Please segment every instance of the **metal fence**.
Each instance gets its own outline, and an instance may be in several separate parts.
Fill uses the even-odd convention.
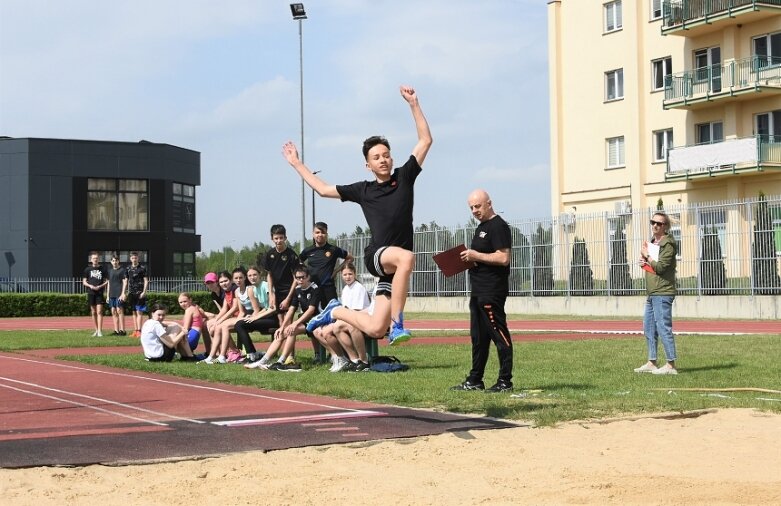
[[[642,242],[650,238],[650,220],[656,209],[631,210],[629,205],[621,205],[613,212],[585,214],[564,214],[551,218],[509,222],[513,233],[510,286],[510,296],[617,296],[643,294],[645,289],[644,274],[638,263]],[[781,196],[733,201],[702,203],[686,206],[664,206],[671,219],[671,232],[678,242],[677,271],[679,293],[686,295],[740,295],[781,294],[779,267],[781,251]],[[410,283],[410,295],[418,297],[439,296],[467,296],[470,291],[468,275],[463,273],[448,278],[443,276],[432,260],[433,255],[460,244],[469,245],[475,229],[473,225],[452,227],[426,227],[415,232],[416,266]],[[338,239],[337,243],[355,256],[359,279],[372,280],[363,264],[362,252],[369,239],[366,235]]]
[[[656,209],[632,210],[628,203],[620,203],[614,212],[583,214],[563,214],[552,218],[510,221],[513,237],[510,285],[510,296],[618,296],[643,294],[645,289],[644,274],[637,261],[642,242],[650,238],[649,222]],[[779,267],[781,260],[781,196],[730,201],[702,203],[686,206],[664,206],[671,219],[671,232],[678,242],[677,273],[679,293],[686,295],[748,295],[781,294]],[[475,227],[475,223],[463,226],[421,226],[415,233],[414,246],[416,262],[410,285],[410,295],[417,297],[467,296],[471,290],[466,272],[452,277],[442,276],[431,256],[460,244],[469,246]],[[53,279],[0,279],[0,292],[40,292],[85,293],[80,279]],[[363,251],[370,239],[367,235],[337,238],[334,242],[354,254],[358,277],[370,290],[375,279],[367,273],[363,261]],[[203,290],[200,279],[151,277],[149,292],[174,292]]]

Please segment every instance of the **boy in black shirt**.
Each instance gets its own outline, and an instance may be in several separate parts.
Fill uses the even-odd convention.
[[[139,263],[139,253],[133,250],[130,254],[131,263],[126,269],[128,284],[128,291],[126,301],[126,305],[130,307],[134,324],[134,331],[132,337],[141,337],[141,328],[145,321],[144,314],[147,309],[147,305],[146,297],[149,280],[145,267]]]
[[[342,267],[353,260],[352,256],[345,250],[328,242],[328,225],[322,221],[314,224],[313,239],[314,244],[304,249],[300,255],[300,261],[309,267],[312,279],[321,289],[321,300],[325,303],[338,298],[333,274],[340,271]],[[343,260],[338,269],[336,265],[339,259]]]
[[[90,253],[90,265],[84,269],[82,282],[83,286],[88,287],[88,301],[95,330],[92,337],[102,337],[103,305],[105,302],[105,288],[109,282],[109,276],[107,268],[99,263],[99,254],[94,251]]]
[[[270,229],[271,237],[274,247],[266,252],[261,263],[263,268],[267,271],[267,279],[269,295],[269,306],[278,310],[279,321],[281,326],[283,317],[290,303],[291,287],[293,283],[293,269],[300,264],[298,255],[287,245],[286,228],[280,224],[275,224]]]
[[[288,162],[319,196],[357,202],[361,207],[372,234],[371,241],[363,253],[367,270],[378,278],[376,306],[372,315],[340,307],[338,301],[331,301],[323,312],[311,320],[306,330],[311,331],[336,319],[349,323],[373,338],[378,339],[385,335],[392,321],[389,337],[390,345],[409,340],[411,335],[403,326],[403,312],[411,274],[414,267],[413,240],[413,223],[414,183],[432,143],[429,127],[421,109],[414,88],[402,85],[399,92],[410,107],[415,122],[418,139],[410,157],[402,167],[394,169],[388,141],[384,137],[374,136],[364,140],[363,151],[367,167],[376,179],[345,186],[328,185],[308,169],[299,158],[295,145],[290,141],[283,146],[283,153]]]

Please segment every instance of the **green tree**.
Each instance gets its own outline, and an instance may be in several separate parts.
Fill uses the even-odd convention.
[[[534,296],[546,296],[553,295],[554,283],[552,259],[552,252],[553,248],[552,241],[552,228],[544,229],[541,224],[538,224],[537,230],[532,239],[533,266],[532,281],[532,292]]]
[[[626,236],[624,231],[623,220],[621,222],[613,237],[610,242],[611,251],[610,268],[610,282],[609,284],[612,295],[631,295],[632,281],[628,264]]]
[[[752,251],[752,262],[755,294],[776,294],[781,293],[781,280],[778,274],[772,220],[764,193],[760,192],[758,201],[754,208],[754,219]]]
[[[590,261],[587,247],[584,239],[574,238],[572,257],[569,278],[569,285],[571,294],[576,296],[593,295],[594,282],[593,275],[593,271],[590,265]]]
[[[705,227],[701,244],[702,256],[700,260],[700,281],[703,293],[707,295],[716,295],[725,293],[723,289],[726,287],[726,270],[722,254],[721,244],[715,227]]]

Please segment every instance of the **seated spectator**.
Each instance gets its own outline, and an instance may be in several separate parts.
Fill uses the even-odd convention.
[[[142,326],[140,339],[146,361],[155,362],[172,362],[176,351],[180,352],[181,360],[192,361],[196,360],[186,341],[179,325],[173,322],[165,321],[167,306],[157,303],[152,306],[150,317]]]
[[[270,334],[279,327],[276,309],[269,307],[268,283],[258,267],[252,266],[247,271],[247,279],[257,302],[258,310],[237,321],[234,326],[237,336],[238,347],[245,351],[247,362],[256,362],[262,358],[263,352],[258,352],[250,336],[250,332],[257,331]]]
[[[192,297],[186,292],[179,293],[178,302],[180,306],[184,311],[184,314],[180,331],[187,340],[191,350],[195,351],[198,345],[200,338],[203,337],[204,345],[207,352],[211,349],[211,340],[208,331],[204,325],[207,318],[206,314],[201,307],[192,302]]]
[[[213,317],[209,317],[207,321],[207,328],[211,338],[211,347],[207,357],[203,362],[209,364],[216,363],[228,363],[227,356],[229,350],[233,350],[232,357],[239,353],[230,335],[230,331],[226,332],[221,327],[224,322],[228,322],[230,330],[232,327],[232,323],[241,313],[240,305],[239,301],[236,297],[236,290],[232,288],[232,275],[226,271],[222,271],[219,275],[218,282],[220,286],[224,291],[224,299],[219,313]],[[237,276],[234,271],[233,277]]]
[[[317,285],[311,282],[309,270],[304,266],[299,266],[294,269],[295,293],[290,305],[283,318],[281,326],[274,334],[274,338],[268,350],[261,360],[246,366],[252,368],[288,371],[301,371],[301,366],[293,360],[287,360],[294,355],[297,334],[307,334],[306,327],[307,322],[315,315],[320,302],[320,292]],[[278,362],[270,363],[274,356],[281,349]],[[300,311],[298,318],[294,320],[294,316],[297,310]]]

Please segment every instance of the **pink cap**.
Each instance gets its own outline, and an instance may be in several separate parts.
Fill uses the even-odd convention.
[[[217,282],[218,280],[216,273],[212,272],[208,272],[204,277],[204,283]]]

